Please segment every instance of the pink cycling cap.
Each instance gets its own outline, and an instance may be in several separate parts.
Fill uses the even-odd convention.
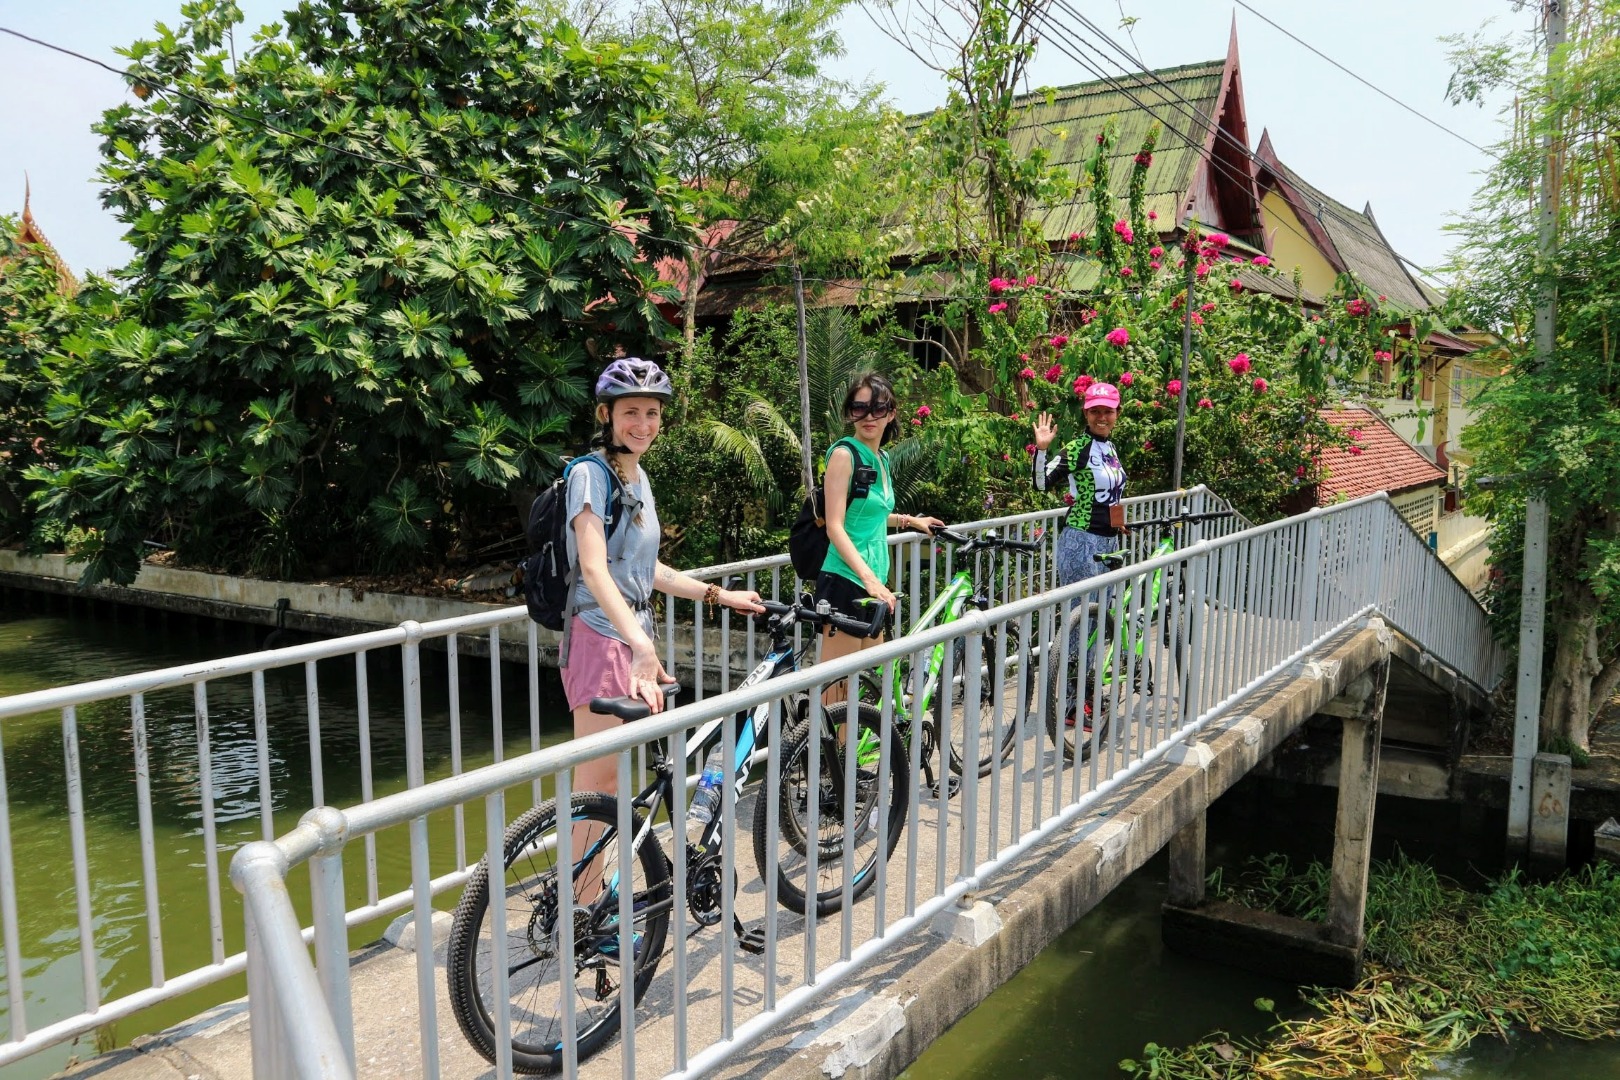
[[[1108,407],[1116,409],[1120,408],[1121,398],[1119,392],[1114,385],[1104,382],[1096,382],[1087,388],[1084,397],[1084,408],[1088,410],[1094,407]]]

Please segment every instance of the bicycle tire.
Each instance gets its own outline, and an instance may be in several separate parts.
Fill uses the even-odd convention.
[[[556,911],[556,866],[541,866],[549,851],[554,860],[557,823],[554,799],[526,811],[507,828],[504,843],[507,939],[513,1070],[520,1074],[558,1073],[563,1067],[560,966]],[[489,868],[486,856],[469,879],[456,910],[447,946],[447,979],[453,1013],[464,1035],[480,1055],[492,1063],[496,1060],[495,1025],[483,973],[489,967]],[[588,911],[575,908],[576,1044],[579,1061],[597,1052],[619,1031],[622,966],[617,955],[617,936],[594,938],[587,931]],[[592,826],[600,826],[601,856],[581,869],[618,867],[618,800],[600,792],[573,795],[571,819],[591,834]],[[665,909],[634,920],[636,934],[634,998],[639,1002],[658,969],[670,913]],[[650,835],[637,854],[641,875],[632,893],[635,905],[669,899],[671,893],[667,855]],[[639,831],[641,814],[635,814],[631,833]]]
[[[1048,675],[1047,730],[1054,744],[1061,749],[1065,761],[1074,761],[1077,733],[1080,746],[1079,761],[1090,760],[1093,748],[1108,737],[1116,704],[1112,674],[1118,651],[1114,650],[1104,665],[1102,690],[1098,692],[1097,673],[1087,670],[1082,696],[1077,701],[1074,688],[1078,683],[1086,651],[1083,640],[1080,648],[1071,648],[1066,677],[1059,669],[1062,637],[1056,637],[1049,646]],[[1097,617],[1095,604],[1086,604],[1073,609],[1065,615],[1063,633],[1069,634],[1094,624]],[[1151,686],[1148,658],[1143,657],[1132,667],[1130,695],[1141,693],[1145,681]],[[1116,641],[1115,620],[1112,611],[1103,615],[1102,632],[1104,641]],[[1077,722],[1076,716],[1087,711],[1093,713],[1089,723]]]
[[[810,884],[807,880],[809,840],[807,835],[809,720],[798,721],[782,740],[777,836],[770,835],[766,785],[762,787],[754,809],[753,836],[756,865],[763,881],[768,871],[773,845],[777,855],[778,903],[801,916],[807,912]],[[879,837],[875,825],[883,811],[876,806],[879,784],[875,766],[877,756],[874,748],[866,762],[857,756],[857,833],[851,901],[860,899],[874,884],[877,860],[891,857],[909,813],[910,775],[905,746],[895,725],[891,725],[889,748],[889,801],[885,836]],[[821,736],[819,771],[817,874],[815,901],[818,916],[840,911],[843,904],[844,807],[843,788],[844,758],[835,735]],[[870,738],[854,737],[857,747],[880,736],[882,716],[878,710],[858,702],[858,729]],[[845,724],[848,702],[826,706],[826,729],[834,733]]]
[[[981,664],[978,745],[980,749],[978,776],[987,777],[997,762],[1011,756],[1018,734],[1016,703],[1008,703],[1003,691],[1000,710],[996,706],[995,683],[987,666]],[[1010,680],[1009,674],[1018,674],[1019,631],[1016,626],[1008,624],[1001,676],[1003,688],[1012,681],[1025,695],[1026,715],[1033,700],[1035,681],[1021,676]],[[953,723],[950,727],[951,737],[947,760],[949,769],[958,776],[963,775],[966,752],[967,733],[964,725]],[[952,698],[960,699],[965,693],[966,641],[959,639],[954,643],[951,669],[957,689]],[[945,730],[943,714],[944,695],[937,690],[931,707],[936,731]],[[999,635],[988,632],[984,637],[984,653],[992,651]],[[998,723],[1003,728],[998,739],[997,734]],[[964,717],[972,712],[964,708]]]

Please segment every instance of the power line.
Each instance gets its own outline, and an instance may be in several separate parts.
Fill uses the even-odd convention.
[[[1501,160],[1496,154],[1402,101],[1300,38],[1255,9],[1244,0],[1234,0],[1238,5],[1320,58],[1413,115],[1495,160]]]
[[[1078,38],[1070,28],[1043,15],[1049,29],[1059,32],[1072,43],[1077,42],[1104,61],[1120,68],[1132,79],[1138,74],[1146,75],[1180,104],[1169,103],[1197,124],[1208,128],[1246,159],[1267,170],[1272,167],[1229,132],[1220,127],[1217,118],[1205,119],[1195,106],[1155,72],[1144,67],[1134,74],[1116,61],[1111,61],[1095,46]],[[1126,96],[1173,133],[1179,135],[1214,168],[1221,171],[1230,179],[1246,182],[1250,178],[1240,174],[1202,150],[1200,142],[1168,122],[1157,112],[1120,83],[1060,44],[1060,51],[1113,88]],[[1318,208],[1318,216],[1324,213],[1364,240],[1388,251],[1396,258],[1421,273],[1427,273],[1426,268],[1392,248],[1383,236],[1369,232],[1357,221],[1324,204]],[[1121,45],[1063,0],[1058,0],[1058,4],[1129,60],[1136,60]],[[1284,220],[1277,222],[1309,243],[1315,242]]]

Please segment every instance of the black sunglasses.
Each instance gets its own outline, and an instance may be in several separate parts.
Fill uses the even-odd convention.
[[[862,401],[856,401],[851,404],[848,410],[848,417],[853,420],[860,420],[869,416],[874,419],[881,419],[892,415],[895,411],[895,402],[891,400],[882,402]]]

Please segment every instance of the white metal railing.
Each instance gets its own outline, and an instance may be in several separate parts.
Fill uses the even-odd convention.
[[[244,970],[247,953],[235,943],[219,872],[221,857],[256,836],[273,839],[279,813],[354,797],[366,803],[390,786],[418,787],[425,782],[423,671],[439,666],[449,693],[440,714],[449,739],[438,771],[453,777],[467,771],[463,740],[475,733],[461,698],[462,680],[475,666],[463,664],[459,643],[477,636],[487,644],[489,699],[475,725],[492,739],[494,762],[502,762],[506,732],[500,639],[516,630],[527,638],[527,749],[534,752],[572,726],[570,718],[543,716],[538,634],[522,606],[0,698],[0,911],[5,959],[7,1037],[0,1045],[0,1067]],[[129,772],[141,851],[145,985],[126,989],[142,977],[97,947],[98,897],[124,891],[124,882],[98,879],[86,848],[85,774],[78,752],[80,709],[111,702],[128,718]],[[74,911],[39,940],[22,939],[3,741],[7,723],[39,713],[57,714],[63,746],[62,862],[71,861]],[[171,716],[183,710],[195,716],[195,742],[166,748],[170,759],[184,752],[199,819],[204,864],[200,883],[160,875],[162,857],[154,821],[151,783],[164,764],[149,744],[149,709],[161,701]],[[665,608],[666,667],[690,674],[689,692],[697,702],[730,689],[735,671],[751,669],[759,650],[753,623],[736,626],[728,609],[713,618],[698,604],[679,600]],[[465,813],[459,804],[450,811],[454,858],[424,879],[392,870],[374,835],[365,835],[360,855],[366,902],[342,912],[349,928],[408,911],[419,898],[462,886],[481,853],[468,854]],[[914,618],[956,571],[954,553],[910,532],[892,537],[894,582]],[[30,982],[47,974],[25,975],[25,959],[47,950],[46,938],[76,940],[83,1006],[76,1011],[28,1002]],[[1049,542],[1035,559],[978,558],[979,581],[993,584],[998,602],[1037,594],[1056,582]],[[272,693],[297,695],[307,716],[308,775],[290,776],[270,732]],[[164,956],[163,899],[186,893],[184,934],[206,933],[208,961],[178,970]],[[786,555],[706,568],[699,577],[737,576],[767,597],[780,599],[795,582]],[[1127,499],[1127,521],[1139,522],[1181,509],[1230,509],[1216,495],[1201,488]],[[997,528],[1016,538],[1053,537],[1062,509],[1002,517],[960,526],[965,533]],[[404,729],[406,775],[387,782],[376,776],[373,743]],[[339,752],[359,758],[359,790],[329,793],[324,759]],[[376,672],[399,673],[399,699],[378,710],[372,682]],[[1204,525],[1204,535],[1221,535],[1247,524],[1237,517]],[[333,664],[352,665],[352,675],[333,681]],[[300,690],[279,685],[280,675],[303,681]]]
[[[680,707],[669,713],[351,807],[314,809],[288,835],[244,846],[232,862],[232,879],[246,897],[255,1077],[351,1078],[356,1062],[397,1041],[400,1002],[390,1002],[385,1032],[372,1030],[349,999],[348,930],[341,908],[345,845],[389,830],[410,829],[418,941],[430,940],[427,815],[483,801],[487,858],[500,866],[506,792],[549,780],[566,806],[571,767],[611,754],[627,791],[637,751],[667,737],[682,761],[688,730],[717,717],[764,707],[774,753],[784,695],[806,693],[811,725],[817,724],[821,688],[867,667],[908,656],[916,673],[928,649],[961,640],[966,648],[960,698],[993,701],[992,741],[1011,733],[1007,751],[982,778],[969,769],[958,794],[946,800],[917,790],[918,740],[911,739],[905,841],[883,862],[870,898],[830,915],[789,919],[768,906],[748,913],[764,920],[765,950],[759,960],[739,960],[729,921],[717,925],[718,952],[700,952],[677,892],[669,969],[660,971],[656,1004],[616,989],[612,996],[627,1017],[618,1040],[586,1064],[575,1060],[574,969],[560,965],[557,1041],[565,1074],[636,1076],[638,1055],[659,1055],[654,1071],[692,1077],[712,1071],[790,1019],[987,880],[1202,728],[1235,710],[1256,689],[1373,614],[1380,616],[1480,688],[1492,687],[1504,667],[1480,608],[1391,507],[1382,494],[1223,536],[1071,586],[1027,596],[838,660]],[[1066,759],[1047,736],[1049,719],[1068,710],[1069,684],[1051,675],[1067,666],[1070,639],[1057,628],[1074,604],[1093,623],[1108,611],[1108,637],[1087,660],[1102,671],[1104,645],[1114,645],[1115,681],[1093,685],[1089,704],[1111,723],[1080,735],[1082,752]],[[763,812],[774,821],[784,782],[774,758],[746,794],[725,785],[722,896],[753,875],[734,846],[743,814]],[[445,1055],[464,1053],[452,1025],[443,1039],[433,952],[416,950],[421,1075],[485,1067],[475,1060],[446,1064]],[[554,943],[564,958],[576,955],[572,888],[507,895],[557,913]],[[286,884],[288,867],[310,863],[316,965],[312,968]],[[493,987],[498,1032],[532,1020],[510,1014],[505,965],[496,963]],[[889,776],[897,693],[883,693],[880,776]],[[980,758],[980,729],[963,723],[967,761]],[[1150,609],[1144,584],[1162,571],[1163,601]],[[851,782],[841,812],[847,836],[856,819]],[[942,680],[947,725],[961,724],[949,700],[956,684]],[[810,782],[837,764],[811,753]],[[774,882],[779,860],[774,841],[761,875]],[[686,851],[675,843],[675,881],[686,878]],[[631,856],[622,846],[615,867],[631,881]],[[686,1007],[695,993],[712,994],[706,1012]],[[535,939],[534,914],[512,932]],[[422,628],[412,628],[405,649],[419,649]],[[631,915],[627,892],[620,898],[621,919]],[[510,1076],[510,1061],[501,1060],[494,1075]],[[540,991],[524,993],[531,1014]],[[722,724],[730,751],[734,725]]]

